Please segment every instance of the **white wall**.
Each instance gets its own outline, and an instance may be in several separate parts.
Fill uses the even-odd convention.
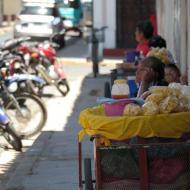
[[[3,0],[0,0],[0,26],[2,24],[3,14]]]
[[[115,48],[116,44],[116,0],[93,0],[94,10],[93,14],[94,22],[94,27],[100,28],[100,27],[104,26],[108,26],[108,28],[106,30],[106,36],[104,46],[106,48]]]
[[[190,2],[189,0],[187,0],[187,34],[188,36],[187,37],[186,42],[187,40],[187,46],[186,50],[187,54],[187,65],[188,79],[188,84],[190,84],[190,35],[188,35],[189,34],[190,32],[190,19],[189,20],[188,18],[190,18]]]
[[[158,30],[159,34],[163,36],[166,39],[168,48],[172,53],[177,61],[177,63],[181,70],[182,74],[186,72],[188,64],[189,63],[190,65],[190,54],[188,50],[189,50],[190,46],[190,35],[188,35],[190,28],[188,22],[190,22],[188,18],[190,18],[190,13],[188,13],[190,9],[190,4],[189,0],[157,0],[157,12],[158,26]]]

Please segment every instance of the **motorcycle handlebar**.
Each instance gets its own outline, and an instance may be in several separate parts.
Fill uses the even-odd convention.
[[[31,39],[30,37],[19,37],[21,38],[11,39],[6,41],[1,48],[2,51],[6,50],[10,50],[13,49],[20,44],[25,41],[27,41]]]

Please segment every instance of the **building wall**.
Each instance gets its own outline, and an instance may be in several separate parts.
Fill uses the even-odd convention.
[[[163,36],[166,39],[167,43],[167,48],[171,51],[175,58],[179,67],[180,67],[182,74],[186,72],[188,69],[188,64],[190,69],[190,51],[189,53],[190,47],[190,37],[189,33],[190,31],[190,27],[189,25],[190,19],[188,19],[190,15],[189,10],[190,12],[190,2],[187,0],[157,0],[157,10],[158,30],[159,34]],[[190,71],[189,72],[189,81],[190,79]]]
[[[106,33],[105,37],[106,35],[104,46],[106,48],[115,48],[116,44],[115,45],[116,41],[116,0],[93,0],[93,15],[94,27],[99,28],[103,27],[101,26],[106,26],[108,27],[105,32]]]
[[[0,0],[0,26],[2,24],[3,14],[3,0]]]
[[[3,4],[3,8],[4,14],[9,15],[14,14],[18,14],[19,10],[20,12],[21,6],[21,0],[4,0]]]
[[[134,48],[138,45],[135,39],[135,32],[137,24],[140,21],[150,19],[151,16],[155,16],[155,0],[117,0],[117,4],[116,8],[117,12],[117,30],[116,34],[117,38],[117,48]]]
[[[190,18],[190,1],[188,0],[187,1],[186,8],[188,9],[186,10],[187,14],[186,13],[187,17],[186,21],[187,31],[186,30],[187,38],[185,39],[187,43],[186,47],[187,59],[187,64],[188,80],[189,85],[190,83],[190,36],[188,36],[189,33],[190,35],[190,19],[187,18]]]
[[[141,20],[149,19],[151,14],[155,15],[155,0],[93,0],[93,15],[94,27],[95,27],[99,28],[103,26],[109,26],[106,30],[105,48],[132,48],[136,47],[136,43],[134,35],[134,33],[136,26],[137,22]]]

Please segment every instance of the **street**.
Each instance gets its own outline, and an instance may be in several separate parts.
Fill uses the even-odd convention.
[[[6,40],[14,38],[13,37],[13,30],[11,26],[5,26],[7,27],[2,27],[0,30],[0,37],[1,35],[0,40],[0,44],[3,44]]]
[[[78,189],[78,146],[77,142],[78,134],[81,128],[78,123],[79,114],[84,108],[95,105],[96,105],[96,96],[103,96],[104,82],[109,80],[109,70],[114,68],[114,64],[109,62],[101,64],[100,69],[101,75],[96,79],[92,78],[91,67],[91,63],[86,61],[86,57],[88,53],[87,45],[81,40],[73,40],[67,44],[66,48],[63,49],[58,52],[58,57],[62,57],[62,64],[68,79],[71,90],[66,97],[62,97],[60,93],[53,87],[47,88],[47,92],[53,94],[53,97],[49,98],[43,98],[48,110],[48,121],[40,134],[28,140],[23,140],[23,152],[21,153],[10,149],[1,153],[0,158],[0,189],[5,190],[54,190],[73,190]],[[89,140],[89,138],[85,138],[83,145],[83,156],[93,158],[92,144]]]

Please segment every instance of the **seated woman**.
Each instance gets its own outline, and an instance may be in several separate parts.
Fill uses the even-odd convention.
[[[168,183],[175,182],[178,176],[183,175],[183,171],[186,171],[183,167],[184,163],[186,163],[187,150],[187,146],[182,146],[184,145],[179,143],[182,141],[186,141],[189,137],[184,138],[182,137],[178,139],[174,138],[166,138],[153,137],[149,138],[145,138],[144,141],[146,144],[150,144],[146,149],[148,162],[149,178],[151,182],[156,183],[158,182],[162,184]],[[101,160],[101,165],[104,175],[122,179],[139,179],[139,160],[141,159],[138,146],[134,146],[135,144],[139,144],[139,140],[137,137],[133,137],[127,143],[133,145],[131,149],[126,149],[119,151],[116,149],[109,151],[101,152],[102,159]],[[136,80],[140,85],[138,96],[141,97],[143,93],[147,91],[151,86],[164,86],[168,84],[168,83],[164,81],[164,72],[165,64],[163,64],[161,60],[155,57],[147,57],[141,60],[137,66]],[[161,175],[162,177],[164,172],[169,177],[160,178]],[[169,146],[164,143],[173,144]],[[181,170],[177,170],[176,168],[182,168]],[[157,167],[159,163],[159,168]]]
[[[141,22],[140,22],[137,24],[135,34],[135,38],[138,43],[137,48],[136,46],[136,51],[142,52],[145,57],[147,53],[148,53],[150,48],[149,47],[149,40],[153,35],[153,27],[150,21],[146,20]]]
[[[154,86],[166,86],[169,84],[165,81],[164,80],[164,69],[165,65],[163,64],[161,60],[155,57],[147,57],[142,60],[141,60],[137,66],[136,77],[136,81],[139,85],[139,89],[138,92],[137,97],[141,97],[144,92],[148,91],[149,87]]]
[[[151,93],[148,91],[149,87],[154,86],[167,86],[169,81],[169,79],[167,83],[164,79],[164,74],[165,64],[163,64],[161,60],[155,57],[147,57],[142,60],[141,60],[137,66],[136,77],[136,81],[140,84],[138,92],[137,97],[142,97],[140,98],[146,99],[147,96]],[[163,157],[167,157],[172,156],[179,152],[183,152],[185,150],[179,146],[177,146],[171,151],[168,147],[164,147],[163,146],[162,151],[158,148],[159,149],[150,148],[148,152],[148,155],[151,160],[160,154]],[[148,138],[146,139],[146,143],[154,143],[165,142],[163,143],[180,141],[186,140],[183,137],[179,139],[167,138],[160,138],[154,137],[156,138]],[[137,138],[132,138],[130,142],[131,144],[137,143]],[[174,65],[173,63],[172,66]]]

